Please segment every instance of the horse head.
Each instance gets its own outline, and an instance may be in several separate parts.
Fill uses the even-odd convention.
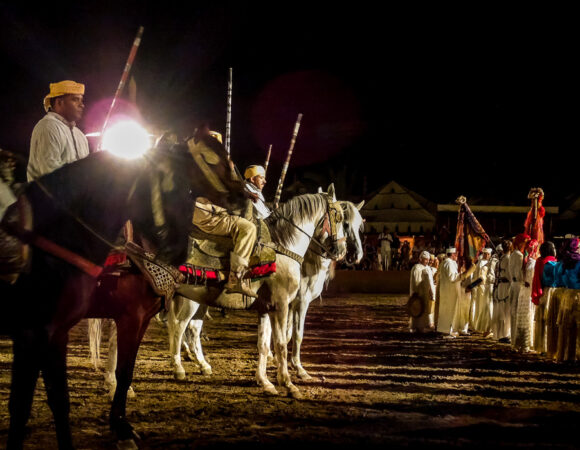
[[[323,222],[321,239],[326,248],[326,252],[331,259],[338,260],[343,259],[347,252],[346,239],[344,227],[344,216],[341,204],[337,201],[334,186],[332,183],[325,193],[320,187],[318,193],[327,199],[327,211]]]
[[[351,265],[360,263],[364,255],[362,242],[360,236],[364,229],[364,220],[359,212],[365,203],[364,200],[357,205],[346,201],[340,202],[344,213],[344,228],[346,236],[346,243],[347,247],[346,262]]]

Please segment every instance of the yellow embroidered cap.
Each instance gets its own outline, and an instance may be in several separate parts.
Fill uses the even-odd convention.
[[[48,112],[50,107],[50,99],[68,94],[84,95],[85,89],[85,85],[83,84],[68,80],[64,80],[56,83],[50,83],[50,90],[49,94],[45,96],[43,103],[45,111]]]
[[[252,165],[247,168],[246,169],[244,173],[244,178],[246,179],[250,179],[258,175],[265,177],[265,168],[259,165]]]

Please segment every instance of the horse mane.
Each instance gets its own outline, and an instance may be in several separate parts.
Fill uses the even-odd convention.
[[[272,239],[282,245],[292,245],[295,241],[297,230],[296,225],[299,226],[304,222],[314,220],[321,209],[325,211],[327,206],[324,196],[319,194],[305,194],[294,197],[281,205],[265,220],[269,228]]]

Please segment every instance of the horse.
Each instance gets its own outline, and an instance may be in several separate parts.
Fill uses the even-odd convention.
[[[160,147],[147,158],[135,161],[126,161],[105,152],[99,152],[67,165],[27,185],[16,204],[11,206],[3,218],[2,228],[33,246],[26,269],[13,284],[0,283],[0,296],[5,311],[0,327],[1,334],[9,334],[13,341],[13,357],[11,391],[9,400],[10,422],[7,444],[9,448],[22,448],[25,436],[25,427],[30,415],[35,386],[40,372],[43,376],[48,402],[53,414],[59,448],[73,448],[69,419],[70,408],[66,378],[66,353],[69,330],[84,317],[111,317],[117,322],[120,338],[117,374],[118,384],[110,411],[110,428],[120,442],[132,443],[137,436],[126,417],[126,396],[132,377],[137,350],[149,319],[160,308],[160,302],[141,305],[142,295],[133,295],[132,304],[115,304],[111,301],[96,302],[95,292],[101,267],[126,221],[131,221],[144,246],[151,251],[159,250],[154,260],[160,263],[173,264],[183,261],[192,214],[192,196],[202,195],[225,208],[239,207],[243,194],[241,180],[235,178],[224,148],[211,136],[199,134],[184,144]],[[19,210],[29,211],[32,217],[32,229],[19,225]],[[130,285],[141,284],[141,292],[147,292],[142,275],[135,275]]]
[[[287,329],[287,343],[292,342],[292,351],[290,361],[291,365],[296,369],[298,377],[304,381],[312,378],[302,366],[300,355],[300,349],[304,334],[305,317],[310,303],[321,295],[324,287],[331,277],[331,271],[333,260],[318,253],[312,247],[306,254],[301,270],[300,288],[295,298],[290,304]],[[357,205],[350,202],[340,202],[344,212],[344,227],[347,245],[346,263],[352,265],[360,263],[364,254],[360,235],[363,231],[364,221],[359,211],[365,203],[363,201]]]
[[[204,317],[207,311],[207,305],[197,300],[208,302],[220,292],[202,287],[189,286],[184,289],[184,296],[176,295],[166,316],[171,360],[175,378],[182,381],[187,377],[181,361],[181,346],[186,348],[189,358],[200,363],[202,375],[211,375],[212,371],[203,354],[200,337]],[[327,274],[328,265],[335,259],[329,257],[328,253],[321,254],[319,247],[306,239],[295,247],[287,244],[304,237],[302,228],[312,229],[318,219],[318,215],[308,218],[311,222],[305,228],[305,223],[293,224],[287,220],[298,213],[300,218],[304,214],[300,210],[310,206],[307,201],[313,202],[312,195],[296,197],[276,212],[278,219],[274,222],[275,226],[269,224],[273,236],[282,236],[289,233],[294,236],[283,239],[290,250],[303,254],[309,249],[304,263],[312,256],[320,261],[316,263],[320,270],[325,263],[324,270],[314,273],[302,270],[303,276],[307,276],[310,281],[321,279],[323,283],[315,282],[321,289]],[[318,195],[340,205],[344,219],[339,220],[345,231],[335,230],[334,242],[339,246],[339,258],[345,255],[350,263],[358,263],[362,257],[362,246],[359,233],[363,221],[359,211],[364,202],[356,206],[349,202],[337,202],[332,184],[327,193],[319,191]],[[272,293],[287,289],[290,294],[275,296],[271,306],[274,310],[283,313],[293,293],[298,298],[305,299],[308,295],[303,291],[301,296],[296,294],[296,273],[291,271],[296,268],[296,261],[284,255],[277,255],[277,272],[272,278],[253,284],[264,285],[268,291],[258,289],[258,295],[263,296],[265,292]],[[271,333],[270,316],[277,317],[276,313],[265,314],[261,311],[258,345],[260,356],[256,376],[257,382],[268,394],[277,394],[275,387],[267,378],[265,372],[265,362],[267,358]],[[109,346],[108,372],[104,375],[106,380],[110,381],[116,357],[114,346]],[[287,387],[291,395],[298,398],[301,393],[286,379],[282,378],[281,383]],[[281,372],[283,377],[286,363],[277,358],[279,365],[279,382]],[[323,240],[328,237],[321,229],[313,235]],[[288,315],[286,323],[288,327],[293,327],[292,316]],[[288,336],[287,343],[292,335],[291,329],[286,334],[281,330],[281,336]],[[300,323],[304,325],[304,316],[297,316]],[[344,232],[346,233],[346,245],[342,246]],[[310,291],[315,299],[320,293]],[[277,354],[284,356],[284,352],[278,348]],[[91,348],[96,337],[91,335]],[[303,310],[305,315],[310,298]],[[294,300],[291,304],[304,302]],[[196,300],[191,299],[197,294]],[[298,355],[297,364],[300,364]]]
[[[295,398],[301,398],[300,390],[292,383],[288,370],[286,341],[288,306],[298,291],[300,280],[300,267],[304,256],[311,242],[325,242],[324,251],[331,259],[341,259],[346,253],[341,207],[336,200],[333,184],[326,193],[306,194],[295,197],[280,206],[265,222],[275,243],[290,251],[276,254],[276,272],[267,278],[252,282],[252,287],[258,294],[258,298],[251,306],[259,313],[258,342],[259,357],[256,373],[257,384],[268,394],[277,395],[278,391],[268,379],[266,373],[266,364],[269,346],[263,344],[263,336],[268,325],[273,324],[274,347],[278,363],[277,380],[279,385],[286,387],[290,395]],[[198,311],[199,305],[214,305],[215,298],[221,293],[218,289],[202,286],[182,285],[170,307],[167,315],[170,349],[175,378],[185,379],[185,371],[181,363],[180,350],[185,329],[189,326],[194,338],[194,349],[201,349],[199,338],[202,321],[190,325],[190,321]],[[204,373],[210,373],[211,368],[204,365],[203,353],[199,351],[196,355]],[[197,314],[198,320],[204,315]],[[331,224],[329,228],[329,216]]]

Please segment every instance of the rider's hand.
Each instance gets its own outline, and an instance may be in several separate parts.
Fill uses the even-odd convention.
[[[248,197],[255,203],[259,200],[259,196],[257,194],[250,192],[248,192]]]

